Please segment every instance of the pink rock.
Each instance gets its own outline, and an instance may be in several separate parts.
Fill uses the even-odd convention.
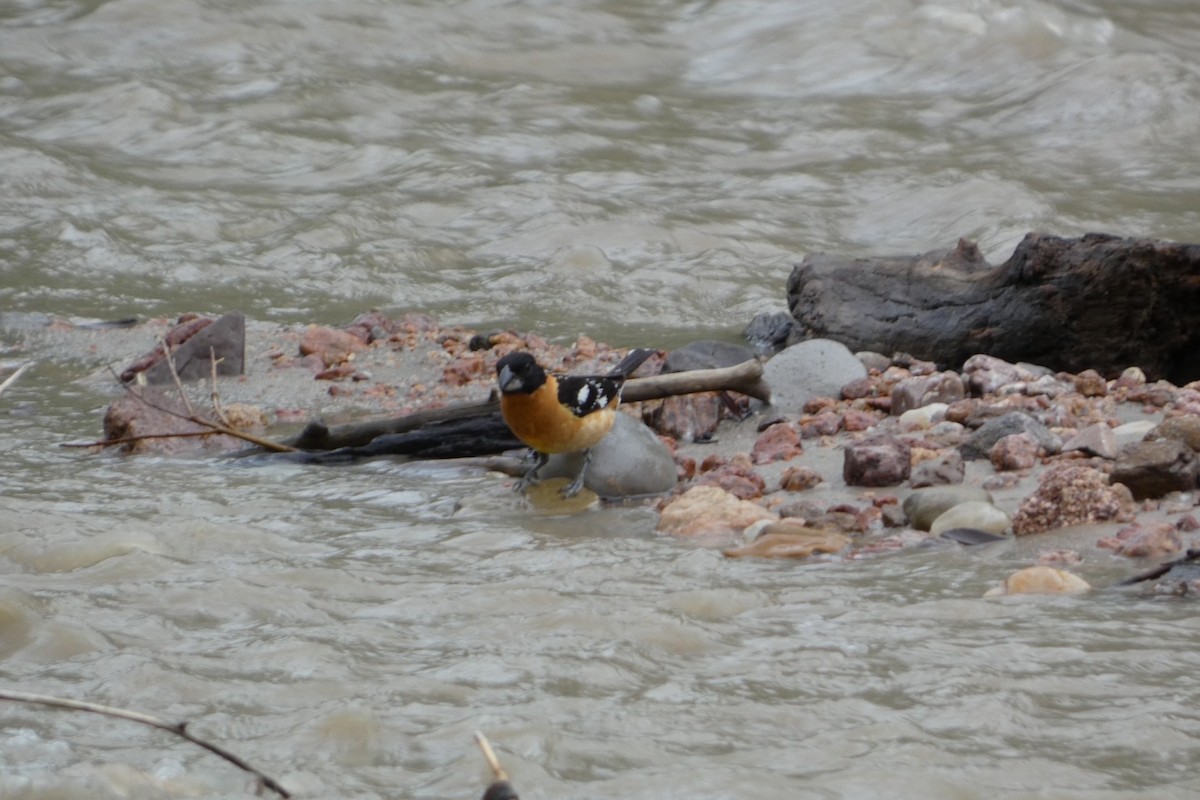
[[[791,425],[784,423],[777,423],[767,428],[758,438],[752,448],[751,457],[754,464],[761,464],[789,460],[803,453],[799,435]]]
[[[299,346],[301,356],[318,355],[325,366],[333,366],[349,360],[351,355],[364,349],[366,345],[357,337],[345,331],[322,326],[310,325],[304,333]]]
[[[890,437],[880,437],[847,444],[844,452],[843,477],[848,486],[893,486],[907,481],[911,472],[911,448],[906,442]]]
[[[1037,462],[1040,448],[1036,439],[1028,433],[1018,433],[1004,436],[995,443],[989,452],[989,458],[994,468],[998,471],[1024,470],[1032,468]]]
[[[1102,538],[1096,542],[1098,547],[1113,550],[1115,554],[1131,557],[1159,557],[1180,552],[1183,548],[1181,538],[1177,529],[1170,523],[1163,521],[1145,524],[1135,522],[1119,531],[1114,536]]]
[[[801,491],[809,489],[819,484],[824,478],[813,468],[800,466],[802,467],[787,467],[781,475],[780,484],[780,489],[786,491]]]
[[[1097,470],[1085,466],[1072,465],[1053,469],[1042,476],[1041,483],[1034,493],[1022,502],[1012,522],[1013,532],[1018,536],[1079,524],[1113,520],[1128,521],[1133,518],[1133,500],[1125,486],[1109,486],[1107,476]]]
[[[695,486],[666,503],[660,512],[657,530],[664,534],[681,537],[732,540],[740,535],[750,525],[761,520],[775,520],[778,516],[755,503],[740,499],[716,486]]]

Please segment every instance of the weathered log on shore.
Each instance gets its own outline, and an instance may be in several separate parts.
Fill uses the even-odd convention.
[[[1073,373],[1091,368],[1112,377],[1128,366],[1140,366],[1151,379],[1165,378],[1179,385],[1200,378],[1200,246],[1093,234],[1074,239],[1028,233],[1005,263],[992,267],[974,244],[963,240],[949,252],[878,259],[850,259],[822,254],[811,255],[794,267],[787,284],[789,308],[797,324],[796,339],[819,337],[839,340],[854,350],[903,352],[956,369],[972,354],[987,353],[1009,361],[1026,361]]]

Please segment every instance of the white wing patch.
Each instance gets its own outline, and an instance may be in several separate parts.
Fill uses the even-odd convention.
[[[619,394],[621,382],[606,377],[590,376],[565,376],[559,380],[559,401],[569,407],[575,415],[582,416],[608,407]]]

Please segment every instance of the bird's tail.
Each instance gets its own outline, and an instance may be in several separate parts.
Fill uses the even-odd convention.
[[[627,378],[643,363],[649,358],[657,352],[655,350],[642,348],[634,348],[609,372],[607,377],[616,378]]]

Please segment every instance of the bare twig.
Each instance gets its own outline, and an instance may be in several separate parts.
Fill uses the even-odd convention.
[[[0,384],[0,393],[2,393],[18,380],[22,374],[32,366],[33,366],[33,362],[27,362],[22,364],[7,378]]]
[[[217,387],[217,366],[220,360],[215,355],[215,349],[210,345],[211,385],[211,391],[210,398],[214,413],[221,423],[227,427],[233,427],[224,412],[221,406],[220,397]]]
[[[288,799],[291,795],[278,782],[250,765],[241,758],[219,746],[191,734],[187,729],[188,722],[171,723],[156,717],[115,707],[39,694],[0,690],[0,699],[36,704],[62,709],[83,711],[135,722],[172,733],[205,749],[255,777],[260,787],[265,787]]]
[[[272,452],[295,452],[297,448],[238,430],[230,426],[218,424],[197,415],[193,412],[189,415],[165,408],[150,401],[127,384],[120,381],[119,376],[111,365],[107,365],[108,370],[118,381],[122,388],[140,402],[164,414],[208,428],[209,432],[203,434],[218,433],[237,438]],[[146,435],[140,438],[179,438],[198,435],[194,432],[172,434]],[[184,400],[190,412],[191,408],[184,395]],[[175,371],[172,364],[171,369],[173,376]],[[180,384],[181,395],[183,390]]]
[[[182,401],[188,413],[189,420],[201,424],[205,424],[198,421],[197,415],[183,386],[175,365],[173,355],[169,345],[164,337],[160,337],[160,343],[164,352],[164,358],[168,366],[169,370]]]
[[[80,448],[105,447],[137,442],[144,440],[170,438],[182,438],[203,437],[217,435],[217,431],[209,430],[200,431],[182,432],[159,434],[147,434],[87,442],[70,442],[60,443],[59,446],[65,448]]]

